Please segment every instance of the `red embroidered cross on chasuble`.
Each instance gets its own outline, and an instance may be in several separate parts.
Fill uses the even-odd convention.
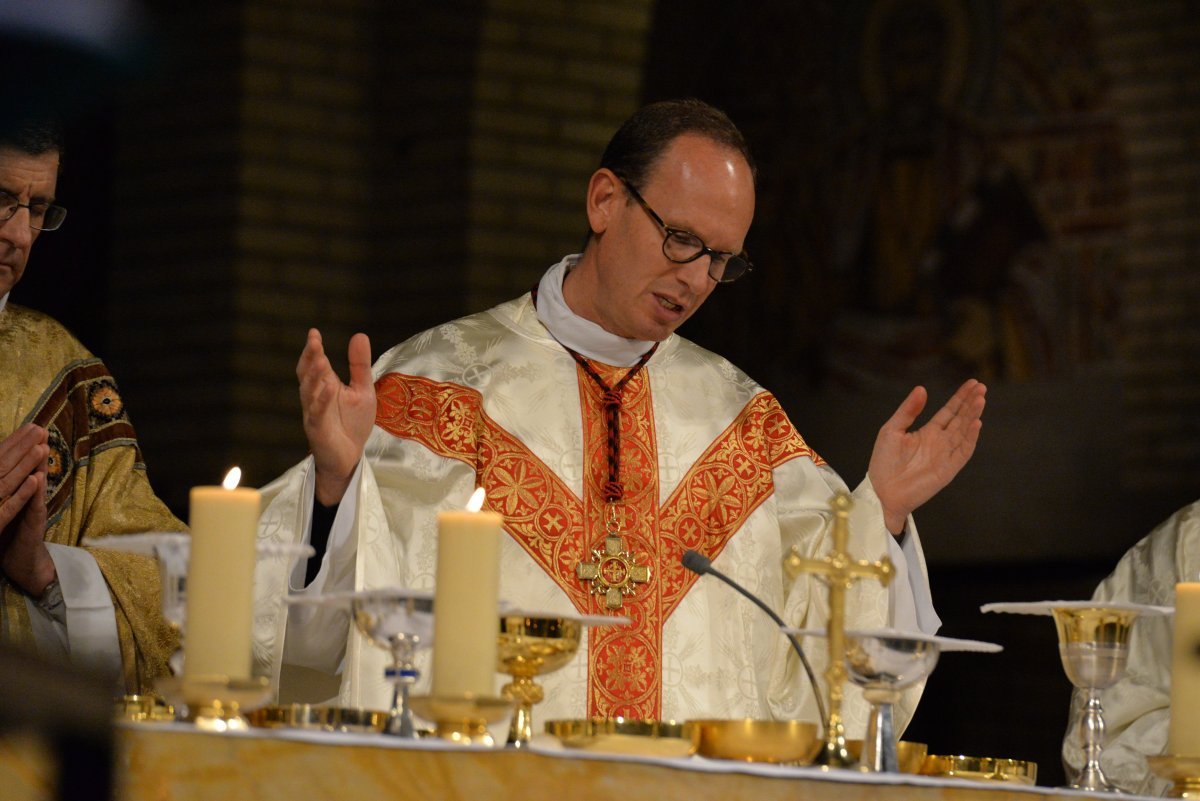
[[[659,719],[662,701],[662,632],[664,623],[697,579],[679,563],[685,550],[694,549],[714,560],[752,512],[773,492],[772,470],[798,456],[825,464],[802,440],[772,394],[757,394],[689,470],[670,497],[661,503],[652,400],[647,377],[641,372],[625,386],[621,406],[621,480],[624,486],[622,538],[637,564],[651,566],[650,579],[625,598],[619,613],[631,618],[631,625],[589,629],[588,715]],[[554,580],[581,614],[605,614],[604,595],[596,595],[576,576],[576,566],[603,547],[606,534],[604,488],[607,477],[606,425],[601,390],[577,367],[587,468],[582,500],[554,472],[484,412],[480,392],[459,385],[395,373],[382,376],[377,383],[377,425],[397,437],[416,441],[439,455],[474,465],[490,509],[503,515],[505,529]],[[593,364],[608,383],[621,379],[627,369]]]

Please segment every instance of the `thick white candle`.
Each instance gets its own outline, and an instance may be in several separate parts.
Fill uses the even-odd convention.
[[[439,513],[434,612],[434,625],[432,694],[439,697],[472,694],[479,696],[494,696],[499,623],[498,610],[499,556],[502,515],[483,511],[456,511]]]
[[[1200,583],[1178,583],[1176,587],[1171,681],[1170,716],[1167,753],[1200,758]]]
[[[261,494],[253,488],[193,487],[190,493],[190,521],[191,540],[186,592],[185,652],[184,671],[187,676],[218,675],[244,679],[250,677],[253,598],[253,577],[255,562],[255,541]]]

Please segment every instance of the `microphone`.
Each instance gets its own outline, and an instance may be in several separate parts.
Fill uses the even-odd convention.
[[[787,628],[787,624],[769,607],[761,600],[729,577],[712,567],[712,561],[695,550],[688,549],[680,559],[684,567],[700,576],[711,575],[725,583],[752,602],[770,617],[780,629]],[[797,654],[808,677],[823,725],[828,720],[822,696],[812,668],[803,651],[796,636],[789,632],[783,632]]]

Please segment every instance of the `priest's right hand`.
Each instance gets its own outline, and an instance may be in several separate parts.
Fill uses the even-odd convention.
[[[348,349],[350,383],[344,385],[333,369],[323,349],[322,339],[318,329],[309,329],[306,345],[297,366],[304,428],[316,467],[316,499],[326,507],[339,503],[349,484],[373,426],[376,412],[376,397],[371,372],[371,358],[369,338],[360,332],[351,338]]]
[[[4,530],[18,515],[35,493],[38,486],[36,474],[40,465],[46,463],[49,453],[47,429],[32,423],[26,423],[0,442],[0,531]]]

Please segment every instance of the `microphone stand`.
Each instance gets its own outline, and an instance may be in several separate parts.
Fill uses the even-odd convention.
[[[694,550],[687,550],[680,561],[685,567],[698,575],[711,575],[725,583],[749,600],[769,616],[782,631],[789,626],[769,607],[760,599],[729,577],[712,567],[711,560]],[[799,658],[809,681],[822,723],[828,719],[821,691],[817,684],[814,672],[801,647],[797,636],[789,632],[783,631]]]

